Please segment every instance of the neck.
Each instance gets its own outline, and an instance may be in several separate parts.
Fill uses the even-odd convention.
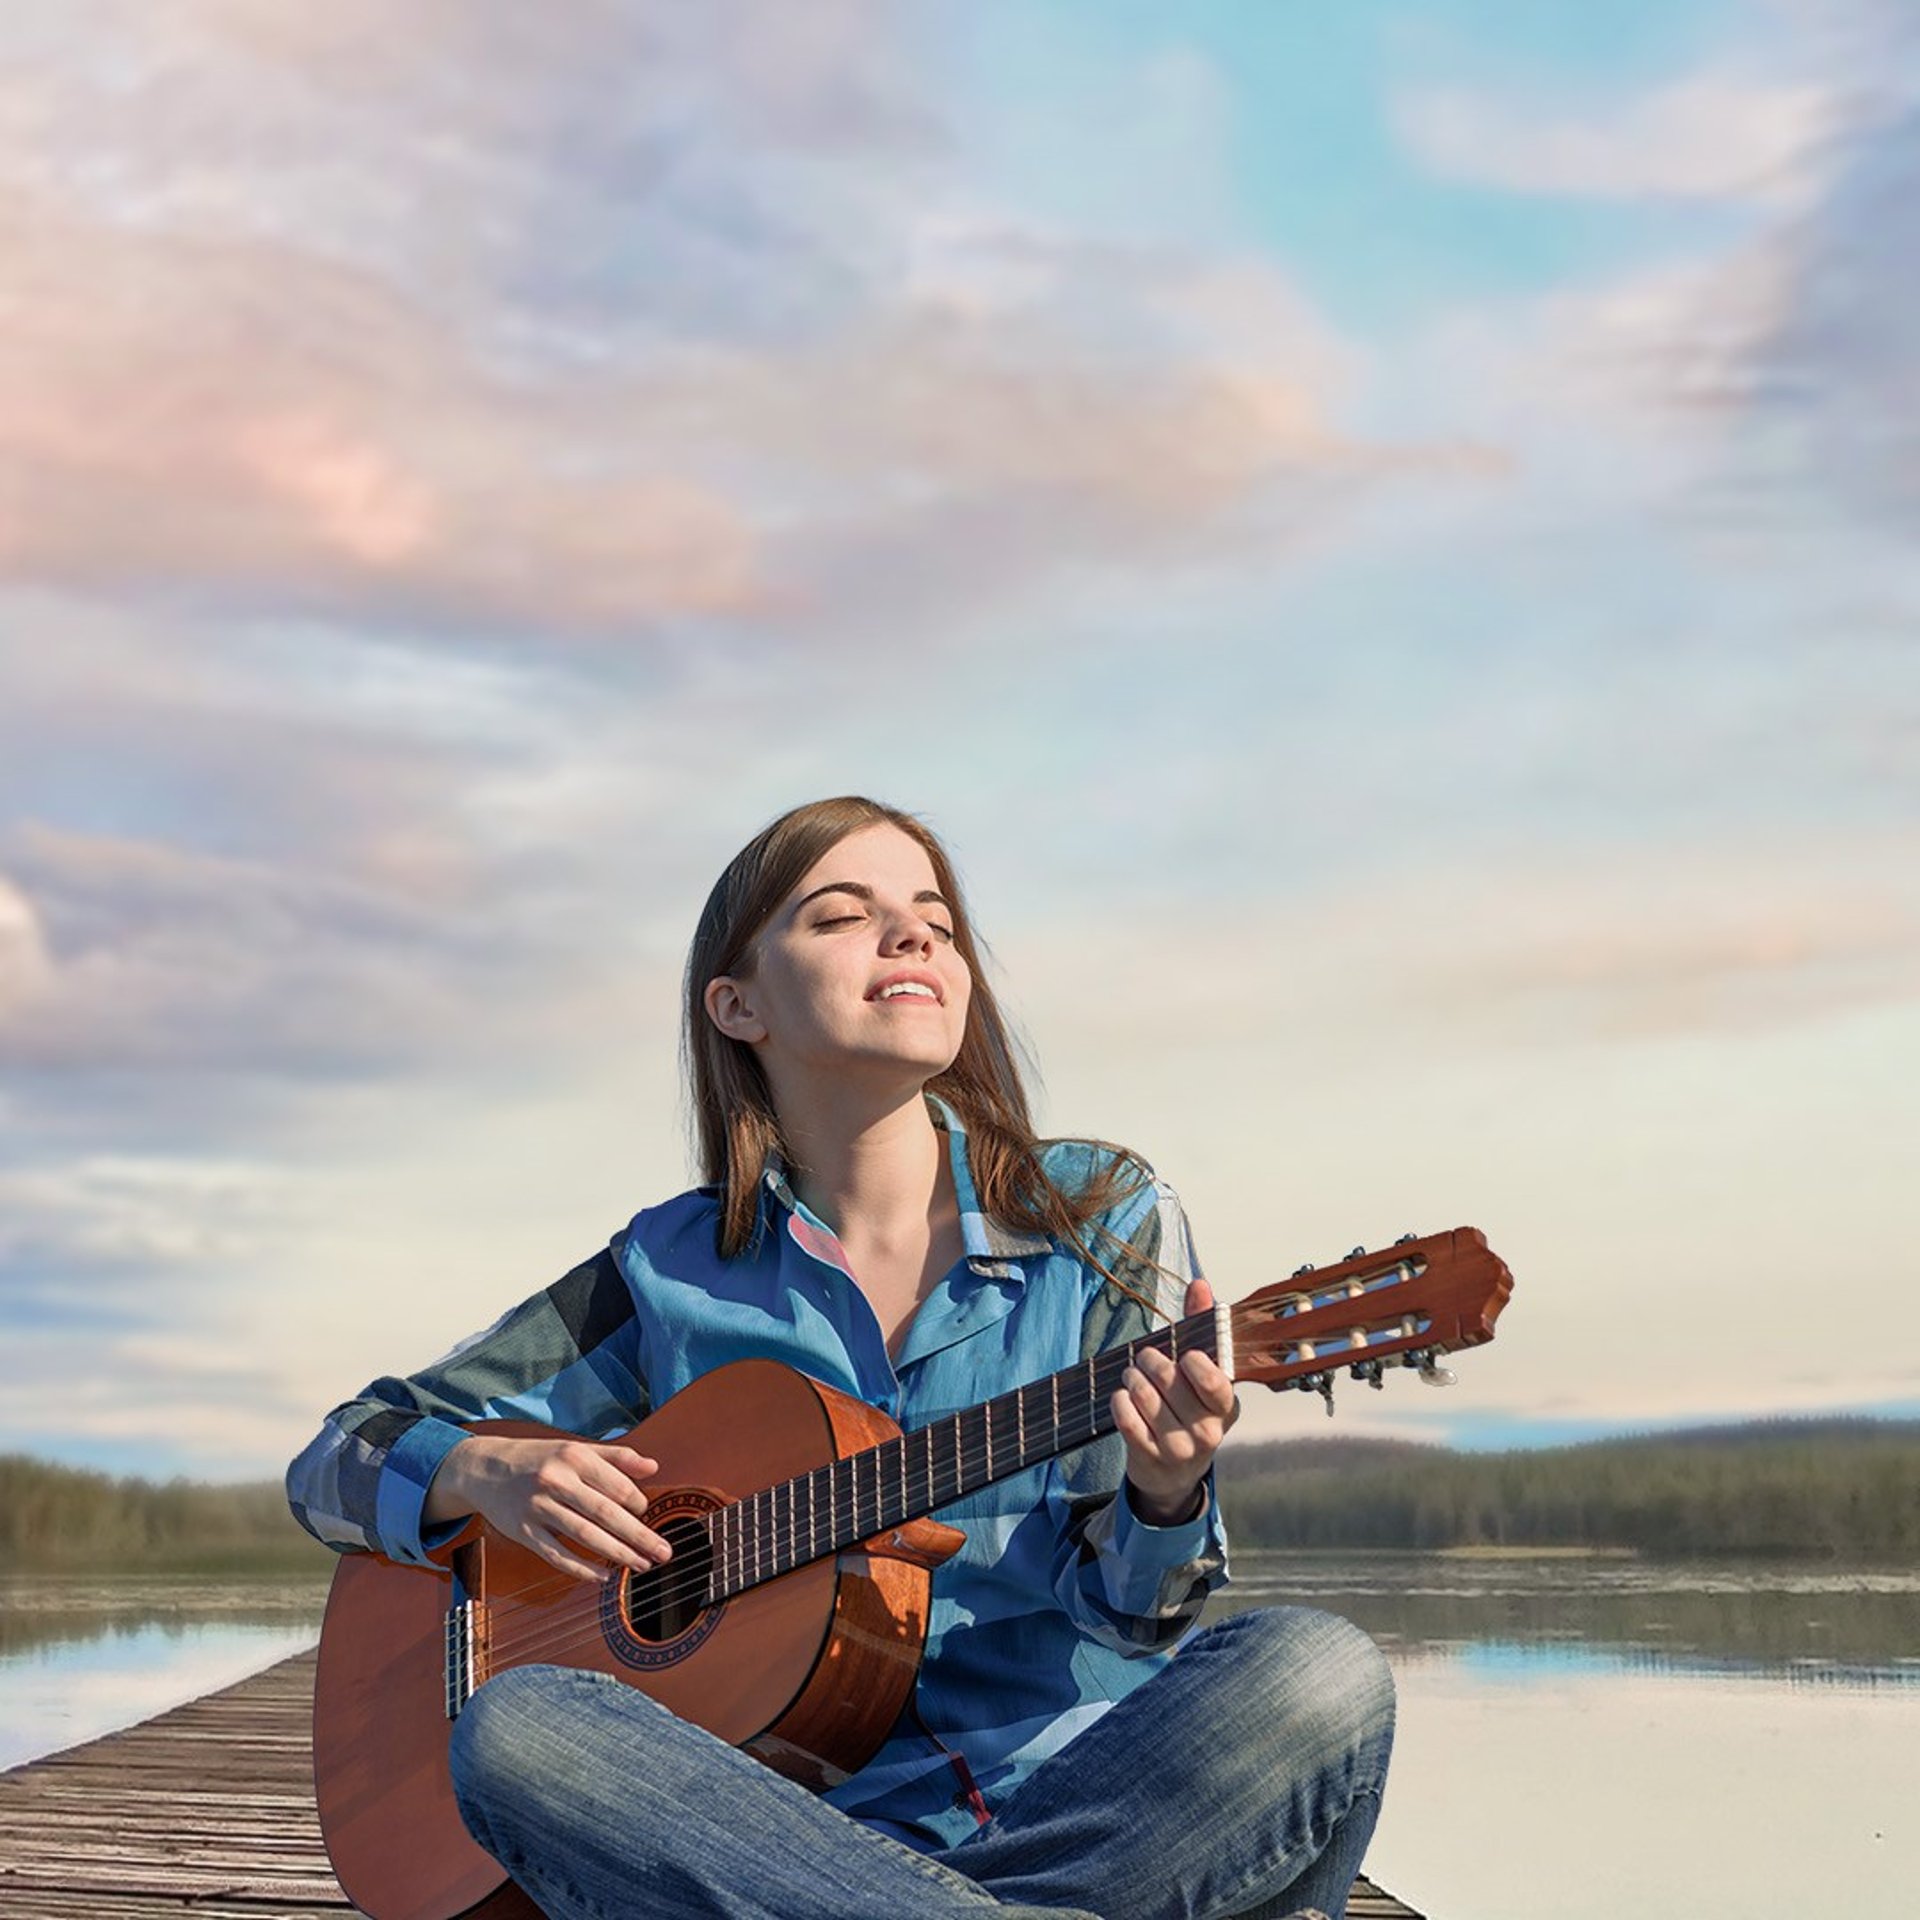
[[[924,1237],[946,1165],[942,1136],[933,1123],[919,1088],[901,1098],[860,1109],[850,1108],[844,1100],[782,1101],[779,1108],[782,1130],[793,1162],[792,1183],[797,1196],[844,1241],[850,1235],[884,1243],[916,1232]]]

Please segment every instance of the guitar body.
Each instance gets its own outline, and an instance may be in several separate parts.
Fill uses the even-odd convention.
[[[683,1617],[633,1616],[623,1602],[631,1576],[623,1572],[600,1586],[573,1579],[477,1523],[435,1555],[448,1569],[403,1566],[372,1554],[345,1555],[336,1571],[323,1624],[313,1713],[316,1799],[329,1855],[345,1893],[373,1920],[526,1920],[538,1911],[464,1830],[449,1782],[445,1628],[457,1577],[474,1605],[475,1678],[540,1660],[610,1674],[808,1787],[824,1789],[858,1769],[883,1742],[912,1691],[925,1639],[932,1568],[962,1544],[958,1531],[921,1518]],[[648,1523],[674,1540],[674,1516],[693,1517],[892,1438],[899,1431],[885,1414],[773,1361],[748,1360],[714,1371],[676,1396],[621,1440],[660,1463],[649,1491]],[[478,1422],[474,1431],[553,1437],[553,1430],[522,1422]]]

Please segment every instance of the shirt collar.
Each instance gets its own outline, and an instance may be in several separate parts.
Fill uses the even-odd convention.
[[[1020,1258],[1049,1253],[1053,1246],[1047,1235],[1004,1227],[982,1212],[970,1170],[966,1129],[956,1111],[941,1097],[928,1091],[924,1096],[932,1123],[947,1135],[950,1165],[958,1204],[964,1257],[972,1271],[985,1276],[1024,1280],[1025,1272],[1016,1263]],[[764,1223],[766,1197],[771,1196],[792,1214],[800,1209],[789,1182],[785,1162],[777,1152],[770,1153],[761,1184],[761,1216]]]

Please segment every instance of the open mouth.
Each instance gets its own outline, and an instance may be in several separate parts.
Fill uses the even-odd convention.
[[[923,981],[891,981],[868,996],[870,1002],[886,1004],[918,1004],[939,1005],[943,1003],[937,988]]]

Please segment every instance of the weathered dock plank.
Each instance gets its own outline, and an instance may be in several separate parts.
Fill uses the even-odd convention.
[[[0,1920],[298,1920],[344,1920],[357,1912],[341,1892],[328,1865],[313,1803],[309,1728],[315,1655],[308,1653],[140,1725],[0,1774]],[[1423,1920],[1416,1911],[1362,1880],[1348,1908],[1352,1920]]]

